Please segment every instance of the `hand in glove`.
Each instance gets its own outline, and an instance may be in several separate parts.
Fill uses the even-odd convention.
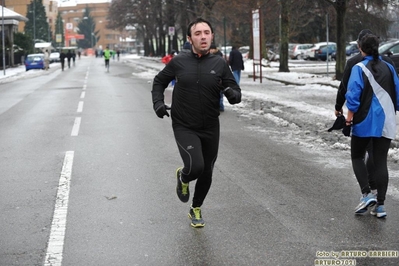
[[[240,99],[236,99],[238,98],[236,94],[236,90],[235,92],[232,88],[228,87],[227,88],[223,90],[223,94],[225,95],[228,100],[230,104],[235,104],[240,102],[242,100]]]
[[[342,132],[345,136],[349,137],[351,132],[351,123],[346,123],[343,128],[342,131]]]
[[[169,113],[166,111],[171,108],[169,107],[162,102],[159,102],[154,105],[154,109],[156,113],[159,118],[163,118],[166,114],[167,117],[169,117]]]

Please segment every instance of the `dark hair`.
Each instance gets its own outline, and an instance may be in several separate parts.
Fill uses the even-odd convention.
[[[374,67],[374,65],[378,62],[379,58],[379,54],[378,50],[379,46],[379,38],[376,36],[372,34],[365,34],[360,41],[360,47],[363,52],[368,55],[371,55],[373,58],[372,65],[372,69],[375,70]]]
[[[213,29],[209,21],[206,20],[200,17],[195,20],[189,23],[187,30],[187,36],[191,37],[191,28],[195,25],[199,24],[200,23],[204,23],[208,24],[209,28],[210,26],[211,32],[212,33],[213,33]]]
[[[362,38],[366,35],[368,34],[372,34],[374,33],[370,30],[368,29],[363,29],[359,34],[357,40],[358,44]]]

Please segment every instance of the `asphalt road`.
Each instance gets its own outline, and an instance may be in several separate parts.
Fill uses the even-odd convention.
[[[247,92],[243,104],[238,107],[226,106],[226,112],[221,114],[221,136],[219,156],[215,166],[213,184],[202,210],[206,225],[203,229],[191,228],[187,215],[189,204],[180,203],[175,193],[175,169],[182,164],[173,136],[170,118],[160,119],[156,117],[151,104],[151,78],[147,75],[150,68],[156,73],[155,62],[132,60],[111,61],[110,73],[106,73],[102,59],[86,58],[77,61],[77,65],[63,72],[55,67],[37,77],[23,77],[19,80],[0,85],[0,181],[0,265],[126,266],[137,265],[317,265],[318,259],[332,260],[336,254],[349,255],[339,260],[350,265],[398,265],[399,237],[398,199],[391,190],[387,200],[388,219],[380,220],[369,215],[355,216],[352,209],[357,205],[359,190],[351,168],[347,150],[333,149],[328,144],[334,142],[334,136],[313,129],[305,114],[296,116],[297,110],[274,105],[272,100],[257,99],[255,95],[263,88],[269,88],[272,94],[291,89],[283,84],[265,80],[262,85],[252,85],[249,78],[243,77],[242,86]],[[298,124],[303,123],[304,130],[276,124],[265,114],[274,107],[285,111],[279,117]],[[390,251],[394,258],[372,258],[371,250]],[[252,116],[262,103],[262,115]],[[316,106],[324,104],[314,98],[310,104]],[[397,166],[391,161],[392,172],[397,174]],[[397,188],[397,178],[394,174],[392,185]],[[171,89],[168,89],[166,99],[170,100]],[[247,95],[251,89],[255,94]],[[318,95],[318,99],[328,96]]]

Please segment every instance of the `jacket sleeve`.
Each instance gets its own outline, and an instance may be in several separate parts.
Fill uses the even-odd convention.
[[[345,102],[345,95],[347,91],[347,88],[349,79],[353,65],[354,64],[347,63],[345,66],[342,79],[341,80],[337,93],[336,100],[335,109],[336,111],[340,111],[342,108]]]
[[[172,61],[164,67],[164,69],[159,72],[155,77],[153,81],[152,92],[151,90],[152,95],[152,99],[154,110],[157,105],[158,107],[160,103],[164,104],[164,92],[167,87],[169,84],[174,78],[173,63],[173,59]]]
[[[395,71],[394,71],[396,74],[397,75],[396,71],[396,67],[395,64],[391,58],[387,56],[381,56],[382,60],[387,62],[392,65]]]
[[[229,57],[228,62],[231,67],[233,66],[234,62],[234,53],[232,51],[229,53]]]
[[[362,70],[359,66],[356,66],[352,68],[352,69],[348,83],[348,88],[345,96],[346,98],[347,103],[346,103],[348,110],[349,110],[355,113],[357,112],[360,105],[360,101],[362,90],[364,86],[363,75],[362,76],[363,71]]]
[[[392,60],[388,57],[384,57],[383,55],[382,60],[382,61],[386,63],[390,70],[392,74],[393,78],[394,87],[395,91],[395,98],[393,99],[395,107],[395,111],[399,111],[399,79],[398,74],[397,74],[395,65]]]
[[[393,66],[391,69],[391,71],[393,75],[395,90],[395,96],[396,94],[395,101],[395,111],[399,111],[399,78],[396,72],[396,68]]]
[[[224,89],[225,89],[229,87],[234,91],[235,96],[235,100],[233,101],[228,100],[230,104],[236,104],[241,102],[241,90],[234,77],[230,69],[226,63],[225,65],[224,72],[223,76],[222,85]]]

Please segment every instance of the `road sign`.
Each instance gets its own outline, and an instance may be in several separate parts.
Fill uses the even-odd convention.
[[[169,27],[169,34],[170,36],[174,36],[175,34],[175,27]]]
[[[66,41],[67,40],[76,39],[83,39],[86,37],[82,34],[69,34],[65,36]]]

